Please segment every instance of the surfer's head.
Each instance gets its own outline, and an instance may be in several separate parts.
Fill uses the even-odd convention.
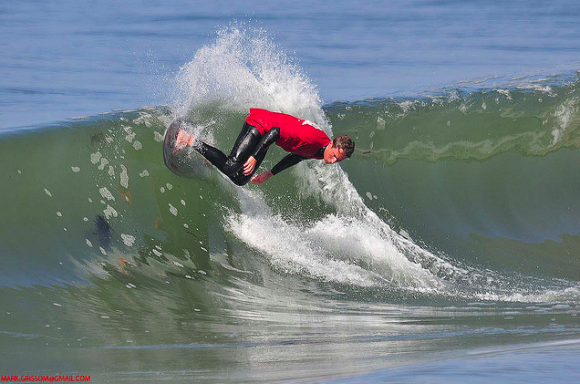
[[[331,164],[339,162],[347,158],[350,158],[355,148],[355,144],[351,137],[347,135],[342,135],[335,138],[330,145],[327,146],[324,152],[324,163]]]

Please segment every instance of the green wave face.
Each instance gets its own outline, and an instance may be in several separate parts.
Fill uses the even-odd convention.
[[[579,186],[573,175],[578,155],[577,85],[572,82],[566,86],[525,90],[495,90],[461,94],[457,91],[429,99],[384,100],[359,103],[336,103],[325,108],[327,120],[336,134],[351,134],[357,142],[356,156],[337,167],[309,161],[261,186],[235,187],[191,149],[185,156],[203,168],[198,177],[186,179],[175,176],[162,164],[161,143],[166,126],[173,120],[170,112],[161,108],[103,116],[48,129],[6,135],[0,143],[5,164],[12,164],[3,175],[3,212],[13,219],[3,222],[4,286],[46,284],[89,279],[102,261],[116,269],[121,264],[160,263],[174,266],[188,260],[192,271],[211,269],[212,251],[236,270],[231,244],[242,244],[246,251],[257,252],[274,270],[303,278],[364,287],[389,285],[391,290],[433,291],[445,295],[449,288],[482,291],[495,288],[482,283],[487,268],[504,277],[505,287],[521,285],[529,277],[547,279],[540,286],[549,287],[553,278],[576,281],[577,214],[579,205],[575,196]],[[226,110],[217,103],[190,112],[191,132],[224,149],[233,143],[245,114]],[[263,167],[271,167],[284,153],[275,147]],[[458,270],[465,267],[480,271],[474,280]],[[64,260],[74,261],[66,268],[58,264]]]

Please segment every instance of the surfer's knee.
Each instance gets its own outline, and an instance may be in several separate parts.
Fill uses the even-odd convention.
[[[228,176],[228,177],[233,178],[238,174],[241,169],[243,165],[244,164],[240,162],[233,158],[229,157],[228,157],[222,168],[222,172]]]

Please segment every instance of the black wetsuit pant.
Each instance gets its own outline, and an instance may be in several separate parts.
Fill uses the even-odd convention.
[[[228,177],[238,186],[243,186],[249,181],[262,162],[268,149],[268,145],[259,146],[262,139],[262,135],[254,126],[244,123],[243,127],[233,147],[229,156],[227,156],[220,150],[200,141],[193,147],[202,155]],[[244,175],[243,165],[251,155],[255,157],[256,163],[254,170],[251,175]]]

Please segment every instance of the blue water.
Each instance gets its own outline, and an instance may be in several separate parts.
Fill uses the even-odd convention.
[[[169,4],[156,1],[76,1],[42,2],[24,0],[0,3],[0,129],[43,123],[115,110],[172,103],[171,80],[180,67],[189,61],[200,47],[214,40],[216,32],[235,21],[265,30],[274,42],[296,60],[318,88],[324,101],[353,100],[399,94],[411,94],[463,80],[524,75],[541,72],[553,73],[578,66],[580,45],[579,3],[573,0],[543,1],[350,1],[173,1]]]
[[[28,132],[21,135],[0,135],[0,206],[5,219],[0,224],[0,374],[94,374],[95,382],[154,381],[222,383],[256,382],[321,383],[567,383],[580,378],[579,273],[578,185],[573,174],[579,146],[580,3],[575,1],[262,1],[76,1],[44,2],[25,0],[0,3],[0,132]],[[356,157],[325,173],[315,166],[290,171],[262,188],[250,186],[237,191],[222,181],[178,178],[162,166],[159,143],[178,103],[211,115],[216,98],[237,106],[220,111],[214,139],[224,147],[238,130],[248,94],[289,111],[307,111],[320,120],[324,111],[335,133],[352,134],[357,141]],[[246,72],[249,53],[267,64]],[[228,73],[220,73],[219,60],[227,61]],[[277,46],[269,52],[259,50],[270,41]],[[274,89],[284,94],[278,99],[267,93]],[[248,74],[237,81],[231,73]],[[281,155],[274,150],[268,163]]]
[[[580,373],[577,368],[580,351],[577,340],[568,343],[564,342],[559,345],[541,344],[541,343],[504,349],[475,351],[465,356],[419,364],[412,364],[374,372],[370,374],[344,378],[319,381],[318,384],[344,384],[405,383],[439,383],[443,384],[482,383],[572,383],[580,381]]]

